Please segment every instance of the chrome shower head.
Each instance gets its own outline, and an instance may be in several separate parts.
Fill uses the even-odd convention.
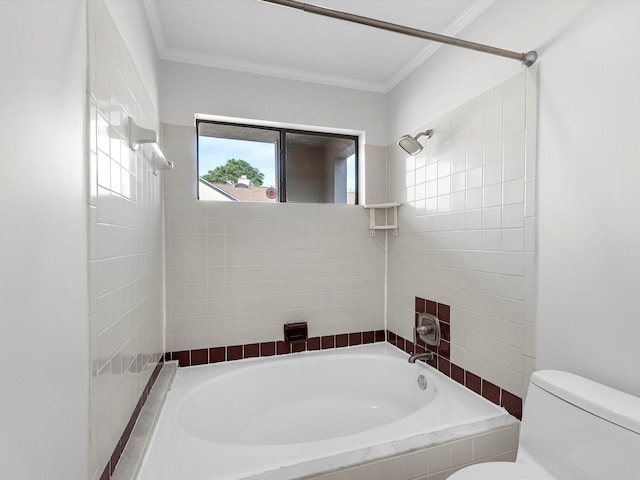
[[[429,138],[433,135],[433,130],[430,129],[420,133],[414,137],[409,135],[405,135],[400,138],[397,143],[402,149],[410,155],[414,155],[422,151],[423,147],[421,143],[417,140],[422,136]]]

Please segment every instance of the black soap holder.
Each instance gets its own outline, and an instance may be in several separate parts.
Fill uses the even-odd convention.
[[[289,342],[305,341],[308,337],[308,329],[307,322],[298,322],[292,323],[284,324],[284,340]]]

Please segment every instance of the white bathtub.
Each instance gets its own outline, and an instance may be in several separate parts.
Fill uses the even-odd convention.
[[[179,370],[173,384],[143,463],[138,480],[212,480],[258,478],[283,480],[310,476],[397,455],[517,423],[506,411],[478,396],[421,362],[409,364],[405,353],[385,342],[354,347],[238,361]],[[427,384],[425,389],[420,388],[417,378],[422,375]]]

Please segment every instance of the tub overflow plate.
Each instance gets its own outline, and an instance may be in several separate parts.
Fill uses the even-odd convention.
[[[417,379],[418,387],[419,385],[420,389],[424,390],[427,388],[428,384],[426,377],[423,375],[419,375]]]

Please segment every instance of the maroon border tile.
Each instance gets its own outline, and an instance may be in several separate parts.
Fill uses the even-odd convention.
[[[458,383],[464,386],[465,380],[465,370],[458,366],[452,363],[451,366],[451,378]]]
[[[307,340],[307,350],[312,351],[320,350],[321,346],[320,341],[320,337],[312,337]]]
[[[252,344],[245,344],[243,347],[243,358],[252,358],[259,357],[260,355],[260,346],[257,342]]]
[[[227,346],[227,353],[226,355],[227,361],[239,360],[243,358],[243,345],[235,345],[231,346]]]
[[[214,347],[209,349],[209,358],[211,363],[215,363],[222,362],[226,361],[226,348],[224,347]]]
[[[291,352],[293,353],[297,353],[301,352],[306,351],[306,341],[294,341],[296,342],[291,342]]]
[[[110,457],[108,462],[99,478],[102,480],[109,480],[115,469],[119,461],[140,413],[159,374],[163,364],[163,359],[167,357],[164,355],[156,365],[148,380],[128,422]]]
[[[482,396],[496,405],[500,405],[500,387],[484,379],[482,381]]]
[[[111,474],[110,471],[110,462],[105,468],[99,480],[109,480]]]
[[[335,344],[336,348],[347,347],[349,342],[348,335],[349,334],[337,334],[339,335],[335,335]]]
[[[473,391],[479,395],[481,395],[482,388],[482,379],[478,376],[466,370],[465,377],[465,386]]]
[[[122,446],[120,440],[116,445],[115,449],[110,458],[109,465],[109,471],[110,475],[113,475],[113,473],[116,467],[121,455],[122,451]]]
[[[415,312],[418,313],[426,313],[426,300],[418,297],[415,297]]]
[[[335,337],[334,335],[330,335],[328,336],[322,336],[321,339],[321,348],[324,349],[331,349],[335,348]]]
[[[279,355],[287,354],[291,353],[291,345],[289,342],[281,341],[277,341],[276,344],[276,354]]]
[[[450,359],[450,344],[449,342],[445,340],[441,340],[440,344],[437,348],[437,353],[442,357],[448,359]]]
[[[185,367],[190,366],[190,351],[186,350],[188,351],[184,351],[172,352],[171,356],[172,360],[176,360],[179,362],[179,366],[181,367]]]
[[[519,419],[522,419],[523,402],[521,398],[503,389],[501,397],[501,406],[505,408],[510,414]]]
[[[439,357],[436,355],[434,355],[431,359],[427,361],[428,364],[434,368],[438,369]]]
[[[410,341],[405,339],[404,351],[410,355],[414,353],[415,351],[415,345],[414,343]]]
[[[281,355],[306,351],[312,351],[345,347],[386,341],[387,332],[383,330],[376,331],[354,332],[335,335],[327,335],[320,337],[314,337],[294,342],[278,341],[218,347],[188,351],[167,352],[164,356],[167,360],[172,359],[179,362],[180,367],[213,363],[265,356]],[[406,340],[394,335],[395,340],[401,349],[413,348],[413,344]]]
[[[445,358],[439,356],[438,361],[438,370],[447,376],[450,377],[451,373],[451,364],[449,360]]]
[[[448,305],[438,303],[438,311],[437,315],[439,319],[443,322],[450,323],[450,306]]]
[[[206,349],[199,349],[191,351],[191,366],[207,364],[209,363],[209,350],[205,348]]]
[[[438,316],[437,315],[438,311],[437,306],[438,306],[437,302],[436,302],[429,300],[425,300],[425,312],[423,313],[427,313]]]
[[[274,356],[276,352],[276,343],[274,342],[265,342],[260,344],[260,356],[263,357]]]
[[[441,323],[440,326],[441,332],[441,336],[442,340],[450,341],[450,324],[448,323]]]

